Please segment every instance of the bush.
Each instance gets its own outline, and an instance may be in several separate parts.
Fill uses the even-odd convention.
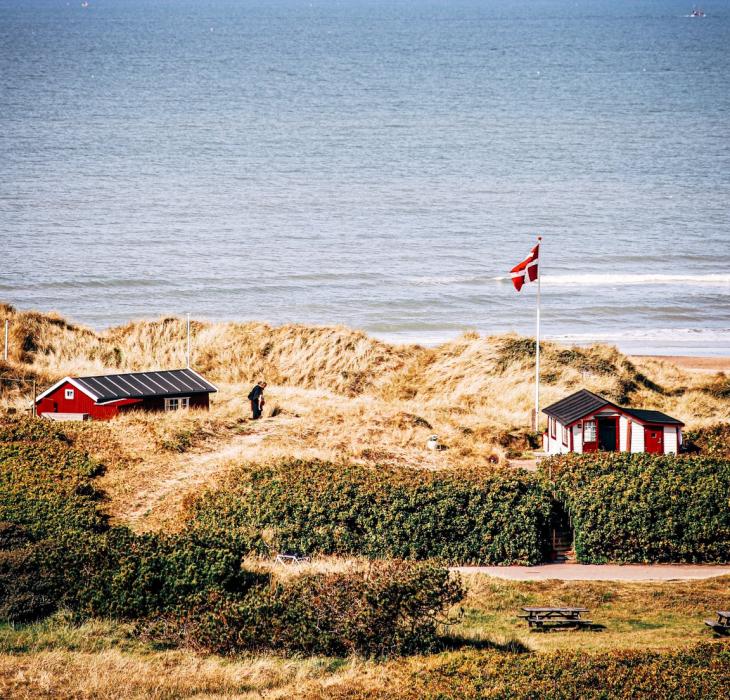
[[[393,561],[372,564],[368,572],[300,576],[289,583],[254,589],[245,597],[236,597],[215,592],[201,599],[188,614],[156,619],[145,628],[145,636],[160,641],[182,642],[200,651],[229,654],[250,650],[259,651],[272,650],[307,654],[340,655],[355,653],[380,657],[433,650],[439,645],[438,627],[447,621],[447,611],[463,597],[464,591],[460,579],[450,577],[448,570],[433,563],[409,563]]]
[[[209,492],[189,504],[189,526],[199,536],[215,543],[232,531],[243,546],[260,544],[264,532],[273,533],[273,547],[282,551],[315,554],[354,554],[377,558],[423,559],[438,558],[451,563],[534,564],[542,561],[546,548],[551,502],[539,480],[529,475],[484,470],[439,472],[336,464],[314,461],[290,460],[267,466],[242,467],[222,490]]]
[[[710,426],[691,431],[684,431],[684,445],[687,450],[691,452],[700,452],[705,455],[725,458],[730,460],[730,423],[719,423]]]
[[[661,651],[626,650],[592,653],[564,650],[556,652],[533,654],[505,654],[497,652],[466,652],[444,655],[430,661],[427,668],[414,668],[412,664],[391,664],[383,682],[374,688],[356,684],[345,685],[334,694],[340,700],[471,700],[475,698],[498,700],[636,700],[640,699],[665,700],[722,700],[727,697],[727,678],[730,671],[730,648],[726,644],[704,643],[688,648]],[[303,696],[309,700],[323,697],[321,685]]]
[[[97,509],[101,495],[95,488],[93,478],[101,473],[103,467],[86,455],[73,449],[64,434],[49,421],[20,419],[0,424],[0,521],[22,526],[37,540],[71,530],[82,531],[102,531],[106,526],[106,517]]]
[[[718,458],[619,453],[607,453],[596,455],[567,455],[550,459],[557,496],[569,511],[575,531],[575,549],[579,561],[597,563],[609,561],[624,562],[728,562],[730,553],[730,461]],[[542,462],[541,469],[546,472],[548,463]]]

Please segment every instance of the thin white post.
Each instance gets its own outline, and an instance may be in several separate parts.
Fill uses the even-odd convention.
[[[190,366],[190,348],[191,344],[190,335],[190,313],[187,313],[187,346],[186,357],[187,367],[189,370]]]
[[[9,324],[9,320],[5,318],[4,331],[4,359],[7,363],[8,357],[8,342]]]
[[[537,280],[537,313],[535,321],[535,404],[535,432],[540,432],[540,279],[542,276],[542,259],[542,252],[538,247]],[[542,236],[537,236],[537,244],[539,245],[542,240]]]

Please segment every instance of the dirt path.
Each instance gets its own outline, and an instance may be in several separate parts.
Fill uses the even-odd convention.
[[[158,480],[137,492],[134,505],[125,515],[124,521],[135,529],[144,530],[158,526],[169,518],[170,514],[178,511],[186,495],[206,484],[212,482],[226,464],[242,457],[272,432],[274,426],[267,426],[257,432],[233,437],[232,439],[204,452],[192,452],[182,455]]]
[[[451,570],[466,574],[483,574],[507,580],[534,581],[548,580],[579,581],[585,580],[598,581],[661,581],[705,579],[730,574],[730,566],[712,565],[687,565],[681,564],[659,565],[592,565],[570,564],[546,564],[532,567],[515,566],[455,567]]]

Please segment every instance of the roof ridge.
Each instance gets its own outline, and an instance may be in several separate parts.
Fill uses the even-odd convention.
[[[71,377],[75,379],[85,379],[99,377],[105,377],[122,375],[148,374],[153,372],[157,373],[164,372],[189,371],[196,372],[190,368],[184,367],[186,368],[166,369],[168,370],[158,369],[141,370],[126,372],[117,372],[105,374],[79,376]]]

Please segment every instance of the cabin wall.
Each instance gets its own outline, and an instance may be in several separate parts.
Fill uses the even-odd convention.
[[[583,452],[583,436],[582,423],[580,423],[575,425],[571,427],[572,432],[573,444],[573,451],[579,454]]]
[[[676,426],[664,426],[664,454],[676,454],[678,451],[678,438]]]
[[[644,426],[640,423],[633,421],[631,435],[631,447],[630,451],[634,453],[644,452]]]
[[[96,402],[69,382],[65,382],[53,392],[39,401],[37,405],[37,412],[39,416],[48,413],[85,414],[93,415]],[[74,391],[74,396],[71,400],[65,397],[66,389]]]
[[[202,394],[184,395],[186,394],[168,396],[150,397],[144,398],[140,404],[130,408],[140,408],[140,409],[153,412],[165,410],[165,398],[189,398],[189,408],[204,409],[209,409],[209,394]]]
[[[619,418],[619,451],[630,451],[628,441],[628,429],[629,421],[627,417],[622,414]]]

